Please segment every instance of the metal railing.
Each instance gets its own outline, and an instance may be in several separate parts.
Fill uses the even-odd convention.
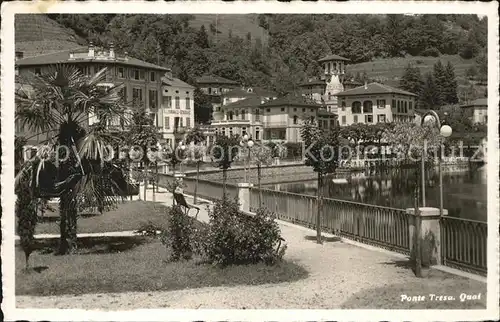
[[[222,199],[223,193],[223,183],[218,182],[214,182],[206,180],[200,179],[198,183],[197,192],[197,196],[201,198],[213,201],[213,200]],[[185,194],[193,195],[194,193],[196,182],[196,178],[188,177],[183,177],[183,190]],[[169,186],[173,183],[174,177],[169,174],[158,173],[158,185],[165,188]],[[237,197],[238,193],[237,186],[228,183],[226,186],[226,192],[229,198],[233,199]]]
[[[487,223],[479,221],[450,217],[442,217],[440,222],[441,234],[441,248],[442,264],[448,266],[467,271],[484,275],[487,273]]]
[[[353,240],[406,254],[410,252],[409,218],[404,209],[391,208],[328,198],[324,198],[321,219],[321,229],[326,232],[333,233]],[[278,218],[311,228],[316,228],[317,197],[286,192],[262,189],[262,206],[267,208],[276,213]],[[252,210],[259,208],[259,189],[251,189],[250,204]]]

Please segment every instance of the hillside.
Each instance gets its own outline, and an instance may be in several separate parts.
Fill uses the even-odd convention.
[[[85,43],[83,39],[77,36],[73,30],[66,28],[44,15],[40,14],[19,14],[15,16],[15,37],[16,51],[22,51],[25,57],[27,57],[54,52],[76,48]]]
[[[189,22],[190,26],[198,30],[203,25],[204,25],[209,35],[213,35],[210,32],[210,26],[211,24],[217,28],[217,35],[227,38],[230,32],[233,35],[244,39],[250,32],[252,39],[260,38],[263,43],[267,43],[268,37],[268,32],[258,25],[258,14],[233,15],[225,14],[227,15],[215,14],[194,14],[194,19]]]

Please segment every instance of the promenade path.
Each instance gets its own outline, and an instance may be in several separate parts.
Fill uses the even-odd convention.
[[[339,241],[324,242],[321,246],[309,238],[315,236],[315,231],[279,221],[280,226],[288,247],[285,257],[286,260],[295,262],[308,270],[310,276],[299,281],[276,284],[268,284],[251,286],[207,287],[173,291],[112,293],[40,297],[26,296],[17,296],[16,300],[18,308],[68,308],[122,310],[145,308],[176,308],[195,309],[199,308],[244,309],[292,308],[301,309],[370,308],[425,308],[429,303],[409,303],[401,302],[401,294],[424,295],[444,290],[447,295],[458,295],[469,290],[484,290],[482,297],[486,298],[486,284],[431,269],[430,278],[418,279],[405,264],[406,260],[402,257],[390,253],[372,250]],[[156,202],[172,205],[172,197],[170,193],[156,194]],[[197,219],[208,222],[207,202],[200,207],[202,208]],[[461,308],[465,305],[457,300],[454,307]],[[152,201],[152,192],[148,191],[147,199]],[[439,307],[440,303],[430,302],[435,307]],[[440,285],[438,290],[435,285]]]

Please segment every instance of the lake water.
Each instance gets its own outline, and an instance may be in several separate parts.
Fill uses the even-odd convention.
[[[365,173],[359,173],[344,176],[348,183],[337,183],[331,178],[327,178],[323,187],[323,196],[333,198],[396,208],[414,208],[415,169],[394,169],[375,174]],[[486,170],[483,166],[480,170],[449,173],[443,173],[443,200],[444,208],[448,210],[448,215],[463,218],[483,221],[487,221],[487,195]],[[318,183],[314,180],[295,183],[287,183],[267,185],[266,188],[303,194],[316,195]],[[431,169],[427,175],[426,186],[426,206],[439,208],[439,179],[437,171]],[[419,184],[421,185],[421,178]]]

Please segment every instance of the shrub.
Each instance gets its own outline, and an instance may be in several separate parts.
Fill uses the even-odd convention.
[[[29,266],[29,257],[34,249],[34,234],[37,221],[37,199],[32,196],[30,185],[30,180],[29,176],[23,176],[20,180],[18,185],[15,190],[17,197],[15,205],[15,213],[18,221],[17,232],[20,238],[20,244],[25,254],[25,263],[27,269]]]
[[[441,53],[440,52],[437,48],[433,47],[431,47],[426,49],[420,54],[423,56],[439,57]]]
[[[275,222],[273,214],[261,209],[252,217],[244,214],[239,211],[237,202],[230,200],[226,198],[215,203],[213,211],[209,212],[210,219],[208,229],[197,231],[193,249],[197,253],[207,258],[207,260],[213,264],[224,266],[235,264],[251,264],[261,262],[268,264],[273,264],[282,259],[286,249],[286,245],[281,246],[282,240],[278,224]]]
[[[162,243],[172,250],[171,259],[173,261],[179,261],[181,258],[188,259],[192,258],[192,247],[191,240],[194,228],[193,218],[186,215],[182,210],[180,206],[176,205],[167,209],[169,222],[167,230],[163,231],[161,238]]]

